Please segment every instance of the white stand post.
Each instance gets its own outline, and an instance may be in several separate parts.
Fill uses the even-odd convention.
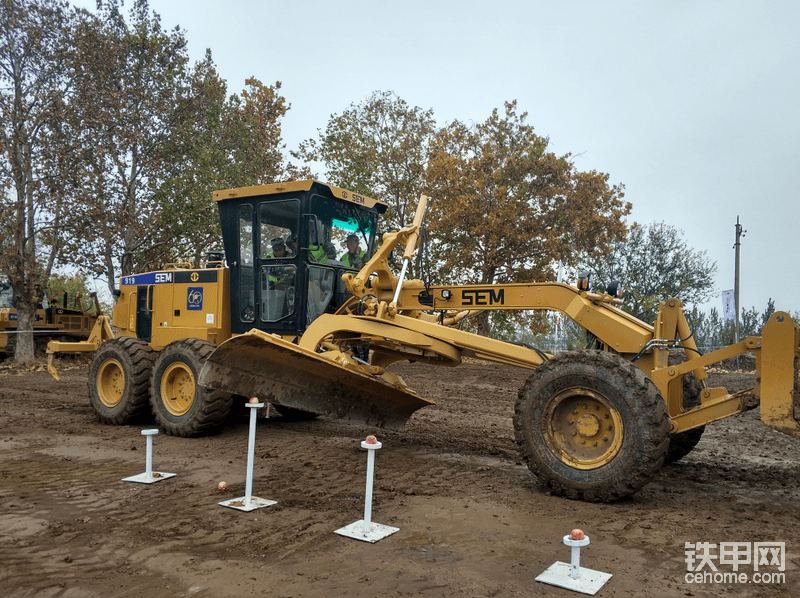
[[[270,500],[252,496],[253,475],[255,440],[257,409],[264,408],[264,403],[247,403],[246,406],[251,409],[250,416],[250,420],[248,446],[248,453],[245,496],[220,502],[220,505],[247,512],[276,504],[277,501]]]
[[[337,534],[372,543],[399,531],[399,528],[371,522],[371,517],[373,486],[375,451],[382,447],[382,443],[378,442],[370,443],[362,440],[361,447],[367,450],[367,466],[365,499],[364,518],[335,531]]]
[[[538,581],[586,594],[593,595],[597,593],[613,575],[611,574],[580,567],[580,548],[590,543],[590,539],[587,535],[577,541],[568,534],[563,537],[563,543],[571,548],[571,563],[556,562],[535,579]]]
[[[121,481],[150,484],[167,479],[176,475],[175,473],[153,472],[152,467],[153,436],[159,433],[159,429],[149,429],[140,431],[142,435],[146,436],[146,472],[125,478]]]
[[[578,578],[580,574],[580,547],[590,544],[590,540],[587,535],[583,540],[574,540],[567,534],[563,539],[564,544],[571,547],[570,577],[574,579]]]

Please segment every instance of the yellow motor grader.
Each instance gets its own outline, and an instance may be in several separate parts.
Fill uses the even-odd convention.
[[[520,390],[513,420],[516,437],[530,469],[557,494],[594,501],[614,500],[632,494],[648,482],[664,463],[682,458],[698,443],[705,424],[760,405],[764,423],[790,435],[800,436],[800,404],[797,373],[798,327],[786,312],[774,313],[759,336],[701,356],[678,299],[663,301],[655,324],[644,323],[619,309],[620,300],[614,284],[604,293],[590,292],[586,276],[575,286],[560,283],[436,286],[405,278],[418,244],[428,198],[421,197],[413,223],[376,241],[377,219],[387,208],[386,203],[312,180],[214,192],[222,227],[225,258],[213,255],[202,269],[174,263],[161,271],[123,277],[112,321],[101,317],[89,342],[51,344],[48,352],[96,350],[89,374],[90,402],[101,421],[120,425],[151,409],[166,433],[182,436],[206,435],[226,421],[235,397],[259,396],[288,418],[335,416],[400,431],[415,411],[431,404],[386,367],[403,360],[455,367],[467,356],[532,369],[531,375]],[[536,349],[480,336],[459,329],[462,319],[483,310],[555,310],[573,319],[594,338],[594,349],[550,355]],[[747,392],[733,394],[705,385],[707,366],[748,351],[756,356],[757,386]],[[682,348],[686,361],[669,366],[669,351]],[[389,264],[402,250],[402,268],[397,276]]]

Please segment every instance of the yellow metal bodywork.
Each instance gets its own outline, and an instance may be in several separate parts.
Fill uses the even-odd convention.
[[[156,280],[163,276],[164,284],[136,284],[137,277],[123,277],[119,297],[111,318],[105,315],[98,318],[87,340],[78,342],[51,341],[48,345],[48,371],[58,380],[54,364],[54,354],[64,352],[93,352],[106,340],[120,336],[136,337],[137,296],[141,288],[147,295],[147,312],[153,323],[149,345],[158,352],[172,342],[187,338],[198,338],[218,344],[231,337],[229,299],[229,270],[225,268],[191,269],[173,263],[169,269],[147,274]],[[176,309],[176,305],[185,306],[185,299],[192,289],[202,289],[203,297],[202,310]],[[212,271],[216,280],[204,281]]]
[[[798,382],[798,347],[800,336],[798,326],[785,312],[776,312],[762,329],[761,345],[756,352],[758,380],[758,384],[755,390],[760,399],[762,421],[771,427],[782,432],[800,438],[800,382]]]
[[[261,398],[288,407],[349,418],[399,429],[415,410],[430,404],[384,368],[402,359],[448,367],[458,365],[465,356],[534,369],[551,356],[530,348],[472,334],[457,328],[462,319],[485,310],[552,310],[564,314],[595,335],[602,348],[632,361],[653,380],[666,404],[675,434],[751,408],[760,401],[765,424],[797,436],[800,411],[797,375],[798,327],[786,313],[774,314],[759,337],[752,337],[704,356],[698,352],[679,299],[663,301],[654,324],[645,323],[619,309],[620,299],[559,283],[427,286],[421,280],[404,280],[405,268],[398,277],[390,263],[401,247],[404,264],[409,263],[417,247],[428,198],[423,195],[411,226],[384,235],[382,244],[358,273],[346,273],[341,278],[352,297],[333,314],[324,314],[311,323],[300,338],[285,338],[255,330],[232,338],[229,269],[218,268],[215,282],[202,282],[202,272],[177,264],[155,275],[174,276],[169,286],[141,277],[123,277],[112,321],[119,335],[136,336],[137,306],[141,310],[142,292],[147,294],[147,316],[153,319],[151,345],[156,352],[177,339],[202,338],[218,345],[195,381],[179,368],[162,383],[167,409],[176,416],[184,412],[185,395],[200,386]],[[553,445],[577,468],[593,468],[613,458],[621,447],[621,420],[608,401],[598,396],[580,421],[578,443],[559,435],[557,422],[553,424]],[[684,377],[690,374],[701,383],[707,378],[706,367],[747,351],[756,355],[758,386],[745,393],[729,394],[725,388],[702,388],[697,406],[684,408]],[[310,190],[317,181],[297,181],[214,192],[214,201]],[[113,334],[106,317],[84,343],[53,343],[52,351],[92,351]],[[328,185],[335,198],[361,205],[375,206],[383,202]],[[177,308],[195,286],[204,289],[204,308],[195,312]],[[591,417],[594,410],[614,423],[615,435],[603,434]],[[668,353],[681,348],[687,359],[679,365],[668,365]],[[370,363],[361,362],[355,349],[369,347]],[[558,404],[553,406],[554,422],[560,421]],[[579,440],[598,444],[587,450]],[[570,404],[568,392],[559,403]]]
[[[749,409],[756,400],[765,398],[764,422],[790,434],[798,424],[793,415],[800,410],[793,398],[797,393],[794,357],[798,352],[797,326],[787,314],[776,314],[765,328],[763,340],[755,337],[703,356],[697,349],[679,299],[671,299],[661,303],[658,318],[652,326],[618,309],[619,299],[558,283],[531,283],[488,285],[426,286],[420,280],[403,280],[394,274],[389,262],[394,248],[403,247],[404,261],[413,256],[428,199],[422,196],[413,224],[399,231],[385,234],[380,248],[358,274],[346,273],[342,278],[353,298],[340,308],[336,315],[323,315],[312,323],[296,344],[284,344],[277,353],[273,346],[277,341],[270,334],[243,342],[236,339],[223,344],[212,357],[214,373],[210,373],[211,364],[201,372],[201,383],[220,385],[240,395],[246,386],[241,367],[232,368],[246,356],[249,371],[275,367],[271,362],[291,355],[298,371],[321,376],[314,363],[321,358],[336,363],[342,372],[328,371],[326,384],[350,371],[378,378],[385,375],[383,368],[396,361],[409,360],[441,365],[456,365],[467,356],[533,369],[549,356],[528,348],[464,332],[454,327],[463,317],[485,310],[550,310],[562,312],[592,333],[606,349],[635,362],[655,383],[667,404],[674,434]],[[707,378],[706,367],[748,351],[756,352],[760,385],[752,392],[731,394],[722,388],[703,388],[699,407],[683,408],[683,377],[690,373],[700,382]],[[577,449],[569,459],[590,468],[611,459],[619,447],[603,438],[589,458]],[[359,343],[369,346],[372,352],[370,364],[353,368],[354,358],[347,348]],[[667,365],[669,350],[684,349],[686,362],[673,366]],[[259,388],[270,394],[271,385],[282,385],[262,377]],[[610,407],[598,399],[597,406],[613,417]],[[759,357],[763,351],[781,359]],[[313,400],[304,407],[314,411]],[[281,377],[280,369],[274,369],[274,376]]]
[[[227,199],[240,198],[300,191],[304,192],[310,190],[314,183],[327,187],[335,198],[371,208],[379,204],[386,206],[385,202],[341,188],[311,179],[309,180],[282,182],[234,189],[215,191],[213,195],[213,201],[222,201]]]
[[[57,372],[54,366],[54,358],[56,353],[65,352],[92,352],[98,349],[104,341],[114,338],[115,336],[110,324],[110,318],[101,314],[96,320],[87,340],[83,341],[68,342],[62,341],[50,341],[47,346],[48,362],[47,368],[49,373],[57,380],[59,379]]]
[[[136,336],[137,298],[140,289],[146,286],[148,312],[153,323],[150,344],[154,350],[159,351],[172,342],[186,338],[198,338],[218,344],[231,337],[229,299],[229,270],[225,268],[193,269],[180,267],[173,264],[172,268],[152,273],[155,279],[163,274],[164,284],[136,284],[136,277],[123,277],[118,300],[113,312],[113,324],[121,336]],[[184,308],[190,289],[202,289],[203,300],[202,309],[192,310]],[[216,281],[204,281],[203,276],[210,272],[216,274]]]

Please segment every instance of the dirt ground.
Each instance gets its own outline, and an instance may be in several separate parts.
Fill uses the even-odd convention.
[[[155,436],[153,470],[178,474],[153,486],[120,481],[145,470],[145,438],[139,433],[150,425],[114,427],[98,424],[88,403],[86,363],[61,363],[62,382],[54,382],[42,367],[0,367],[0,595],[7,597],[323,597],[578,596],[573,592],[534,581],[554,561],[570,561],[561,536],[580,526],[592,539],[581,555],[582,566],[614,574],[597,596],[800,596],[800,544],[794,540],[800,526],[800,442],[764,427],[755,411],[709,425],[698,447],[679,463],[665,467],[655,480],[635,496],[614,504],[586,504],[547,494],[522,463],[514,439],[511,419],[516,395],[527,374],[524,370],[475,362],[451,369],[405,364],[392,368],[424,396],[437,400],[437,406],[416,412],[403,434],[327,419],[290,424],[277,416],[257,422],[253,495],[278,501],[274,506],[247,513],[219,506],[217,502],[245,495],[248,419],[236,418],[217,436],[195,439]],[[776,583],[752,583],[753,566],[739,565],[751,583],[687,583],[686,542],[785,542],[785,579]],[[375,545],[339,536],[333,531],[364,517],[366,454],[359,441],[374,433],[383,444],[376,457],[373,521],[401,528]],[[717,372],[710,381],[734,391],[752,385],[753,375]],[[719,572],[733,573],[733,565],[716,563]],[[229,483],[226,491],[216,490],[221,479]],[[777,564],[759,571],[779,572]]]

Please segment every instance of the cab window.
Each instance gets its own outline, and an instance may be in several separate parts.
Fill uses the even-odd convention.
[[[259,258],[264,259],[278,259],[294,257],[296,249],[295,235],[299,229],[300,209],[300,201],[296,199],[290,199],[280,201],[266,202],[259,205]]]
[[[357,269],[371,257],[377,220],[376,215],[361,209],[357,206],[343,202],[333,202],[315,195],[312,202],[312,211],[316,216],[322,228],[318,233],[318,242],[316,247],[320,256],[317,262]],[[313,256],[315,247],[311,247]]]

